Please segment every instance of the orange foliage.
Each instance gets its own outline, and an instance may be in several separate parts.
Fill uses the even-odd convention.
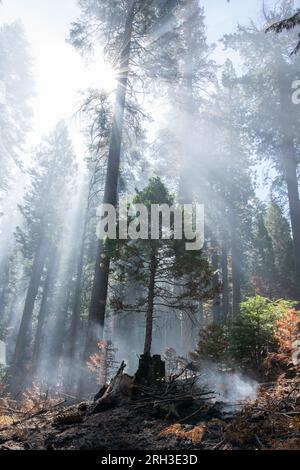
[[[103,385],[107,384],[109,378],[113,373],[116,365],[116,361],[114,360],[117,349],[113,347],[112,342],[110,341],[103,340],[98,343],[98,352],[97,352],[90,356],[87,362],[87,365],[91,372],[96,376],[97,382],[99,385]]]
[[[293,309],[289,310],[285,316],[277,321],[277,331],[275,337],[278,342],[280,349],[280,351],[289,355],[292,356],[294,348],[294,344],[296,340],[300,339],[300,313]]]
[[[288,381],[284,376],[279,378],[277,382],[273,387],[261,388],[257,401],[245,407],[241,412],[225,429],[226,440],[230,443],[234,445],[242,446],[242,448],[252,448],[256,445],[258,448],[273,449],[299,449],[299,437],[300,424],[299,411],[300,403],[299,392],[300,382],[298,377]]]
[[[3,426],[4,427],[14,423],[24,416],[34,414],[42,410],[46,410],[56,406],[61,400],[60,396],[50,397],[47,391],[45,394],[37,385],[33,385],[31,389],[24,391],[19,400],[16,400],[5,394],[5,389],[2,390],[0,401],[0,431]]]
[[[206,430],[205,426],[197,426],[195,427],[191,430],[184,430],[183,426],[178,423],[170,426],[160,433],[161,436],[175,436],[181,439],[190,440],[191,440],[193,444],[198,444],[202,442],[205,435]]]
[[[287,369],[293,368],[299,366],[300,362],[300,313],[294,309],[289,309],[276,323],[276,328],[275,337],[278,347],[277,352],[270,352],[264,362],[264,368],[267,372],[267,374],[272,373],[277,375],[283,372]]]

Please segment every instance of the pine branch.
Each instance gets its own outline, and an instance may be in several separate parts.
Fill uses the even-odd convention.
[[[281,33],[286,30],[287,31],[294,29],[296,26],[300,25],[300,10],[298,10],[294,15],[289,18],[286,19],[275,23],[266,29],[266,33],[270,32],[274,32],[278,34]],[[291,55],[296,54],[299,52],[300,48],[300,41],[299,41],[294,49],[291,53]],[[299,36],[300,39],[300,33],[298,36]]]

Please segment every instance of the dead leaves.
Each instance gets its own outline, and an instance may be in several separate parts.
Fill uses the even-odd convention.
[[[39,386],[33,385],[31,389],[24,391],[19,400],[13,400],[9,394],[0,398],[0,432],[8,427],[21,423],[32,417],[48,411],[55,408],[60,404],[64,402],[59,396],[51,397],[46,393],[42,392]]]
[[[228,425],[225,430],[226,440],[230,443],[244,447],[247,446],[252,447],[257,443],[259,447],[269,449],[286,449],[293,448],[299,443],[300,431],[300,381],[298,377],[290,381],[282,376],[273,387],[261,390],[257,400],[254,404],[247,406],[233,422]]]
[[[160,433],[160,435],[165,437],[174,436],[180,439],[186,440],[190,440],[194,444],[199,444],[203,441],[206,431],[206,427],[202,425],[196,426],[190,429],[178,423],[173,425],[172,425],[167,428]]]

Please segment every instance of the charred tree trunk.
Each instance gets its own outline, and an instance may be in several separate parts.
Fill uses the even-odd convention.
[[[220,297],[219,293],[217,293],[219,285],[219,251],[215,237],[213,236],[211,240],[212,244],[212,269],[214,274],[212,284],[213,282],[213,288],[216,292],[214,297],[213,304],[213,321],[219,323],[221,319],[221,312]]]
[[[95,404],[93,410],[93,414],[99,413],[128,402],[131,398],[134,384],[133,377],[123,373],[126,365],[123,361],[117,373],[108,386],[107,385],[103,386],[99,393],[95,396],[94,400]]]
[[[127,17],[124,34],[123,47],[121,53],[119,69],[119,81],[116,98],[116,104],[113,122],[112,133],[108,158],[106,179],[103,203],[117,206],[119,173],[123,126],[129,70],[134,17],[135,17],[135,1],[133,1]],[[100,241],[98,245],[95,270],[91,301],[90,306],[85,352],[85,359],[87,359],[96,348],[97,342],[103,335],[108,288],[110,261],[109,257],[105,256],[103,243]]]
[[[232,274],[232,314],[234,317],[240,315],[241,291],[241,268],[240,245],[240,241],[238,233],[238,219],[235,213],[235,209],[233,207],[231,215],[231,252]]]
[[[165,362],[161,360],[161,355],[154,355],[152,358],[149,354],[145,354],[140,357],[139,366],[134,379],[135,383],[140,384],[147,384],[149,385],[157,383],[155,382],[160,382],[165,379],[166,373]]]
[[[151,256],[150,269],[150,276],[148,290],[148,299],[146,319],[146,330],[145,334],[144,355],[147,356],[151,356],[152,339],[153,331],[153,321],[154,307],[155,291],[155,287],[157,264],[156,253],[154,249]]]
[[[229,311],[229,295],[228,274],[228,258],[227,247],[225,243],[226,242],[223,242],[221,259],[222,277],[222,282],[223,286],[222,293],[222,316],[225,321],[228,317]]]

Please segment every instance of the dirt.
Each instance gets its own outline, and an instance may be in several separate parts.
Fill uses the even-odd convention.
[[[0,428],[0,450],[166,450],[193,450],[198,449],[219,450],[262,449],[300,449],[300,378],[287,379],[283,377],[273,384],[268,384],[261,388],[256,402],[246,405],[239,411],[230,415],[222,412],[222,404],[207,402],[191,402],[178,409],[174,403],[164,407],[153,403],[142,407],[132,400],[112,409],[95,413],[95,403],[89,402],[69,406],[65,405],[42,411],[35,417],[26,416],[17,424]]]
[[[96,414],[90,414],[94,404],[86,403],[48,412],[16,426],[10,426],[7,430],[0,432],[0,450],[9,449],[24,449],[75,450],[123,450],[156,449],[160,450],[184,448],[191,448],[191,438],[185,440],[174,435],[164,436],[163,431],[171,424],[172,420],[163,419],[156,416],[157,410],[148,408],[136,410],[129,404]]]

